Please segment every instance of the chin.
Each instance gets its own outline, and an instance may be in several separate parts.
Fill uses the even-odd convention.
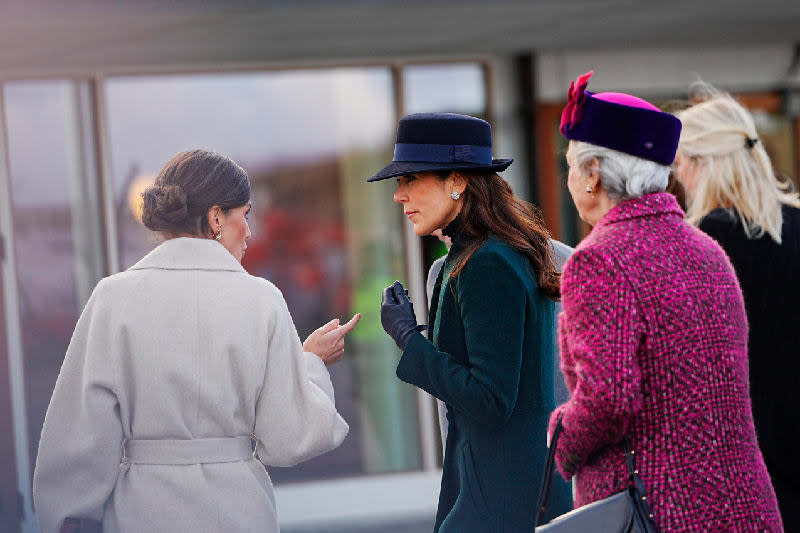
[[[413,229],[415,235],[420,236],[420,237],[429,235],[437,228],[432,228],[428,229],[414,224]]]

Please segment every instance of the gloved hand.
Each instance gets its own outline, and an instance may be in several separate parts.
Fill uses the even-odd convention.
[[[416,319],[413,306],[403,286],[398,280],[384,290],[381,305],[381,322],[384,329],[393,339],[401,351],[404,350],[412,334],[427,329],[427,325],[418,325]]]

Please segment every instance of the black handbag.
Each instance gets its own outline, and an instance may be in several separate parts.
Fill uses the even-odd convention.
[[[547,506],[554,467],[555,451],[562,428],[562,421],[559,419],[552,435],[545,466],[545,470],[540,489],[535,520],[535,533],[586,533],[590,532],[617,533],[657,533],[647,499],[644,485],[634,465],[634,453],[627,438],[624,440],[626,462],[631,483],[629,488],[604,499],[596,501],[557,517],[546,524],[540,525]]]

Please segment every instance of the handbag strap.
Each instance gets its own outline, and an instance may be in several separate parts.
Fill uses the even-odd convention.
[[[547,507],[554,468],[555,453],[559,437],[562,432],[562,421],[563,417],[559,417],[551,438],[539,492],[534,523],[534,527],[541,525]],[[648,503],[644,484],[639,475],[638,469],[635,468],[635,453],[629,440],[626,436],[623,440],[625,448],[625,458],[629,476],[639,504],[649,520],[652,521],[653,516]]]
[[[549,498],[550,489],[554,467],[555,452],[558,440],[562,430],[562,417],[559,417],[551,438],[539,492],[534,523],[534,528],[540,525],[544,517]]]
[[[639,475],[639,471],[635,467],[635,453],[628,438],[626,436],[624,439],[626,463],[630,479],[632,483],[635,492],[634,497],[638,499],[638,504],[645,515],[643,518],[652,522],[654,517],[650,508],[644,484]]]

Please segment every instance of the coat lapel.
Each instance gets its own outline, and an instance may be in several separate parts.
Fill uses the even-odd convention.
[[[446,265],[446,259],[445,262],[440,269],[434,286],[428,317],[428,324],[429,324],[427,332],[428,339],[433,343],[433,335],[436,317],[438,309],[441,286]]]

